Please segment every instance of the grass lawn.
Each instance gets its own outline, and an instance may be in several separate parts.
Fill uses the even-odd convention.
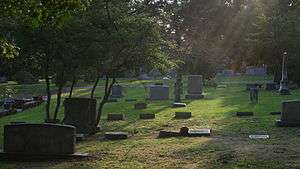
[[[235,77],[218,79],[219,82],[241,81],[241,83],[227,84],[227,88],[221,88],[205,87],[205,100],[183,100],[189,105],[185,108],[174,109],[170,107],[172,100],[162,101],[150,101],[147,109],[139,111],[133,109],[133,103],[124,102],[125,98],[135,98],[141,101],[146,97],[144,85],[153,81],[133,81],[121,80],[120,83],[126,87],[125,96],[116,103],[109,103],[105,106],[105,110],[101,123],[103,131],[85,141],[78,143],[76,148],[80,152],[89,152],[93,157],[81,161],[31,162],[0,162],[0,168],[6,169],[25,168],[40,169],[44,168],[63,169],[88,169],[111,168],[222,168],[292,168],[300,168],[300,128],[279,128],[274,126],[275,120],[281,118],[277,116],[271,116],[268,112],[281,110],[281,101],[286,100],[300,99],[300,90],[293,91],[291,96],[280,96],[275,92],[260,91],[260,100],[258,105],[250,104],[248,94],[245,90],[244,81],[261,81],[270,80],[270,76],[265,79],[253,79],[253,77]],[[179,130],[183,125],[192,128],[212,128],[213,133],[211,137],[193,138],[179,138],[157,139],[158,131],[163,129],[172,130]],[[44,118],[44,107],[40,106],[15,115],[0,118],[0,148],[3,142],[3,126],[12,121],[42,122]],[[129,139],[121,141],[108,141],[101,139],[104,131],[127,131],[132,135]],[[118,122],[106,122],[106,116],[108,112],[115,113],[125,113],[127,120]],[[173,120],[174,111],[192,111],[193,118],[186,120]],[[143,112],[153,112],[157,114],[155,120],[139,120],[138,115]],[[270,140],[250,140],[247,136],[251,134],[270,134]],[[256,116],[240,118],[234,116],[235,111],[254,111]],[[88,96],[90,89],[77,89],[74,94],[79,97]],[[99,85],[97,95],[100,96],[103,89],[103,85]],[[60,119],[63,115],[63,109],[60,110]],[[169,81],[171,88],[174,85]]]

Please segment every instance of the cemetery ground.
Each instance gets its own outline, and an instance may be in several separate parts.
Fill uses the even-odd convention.
[[[273,168],[300,168],[300,128],[280,128],[275,126],[275,120],[280,119],[280,115],[270,115],[270,112],[281,111],[281,102],[285,100],[294,100],[300,98],[300,90],[294,90],[290,96],[279,96],[276,91],[272,92],[259,90],[259,104],[251,104],[249,100],[249,94],[246,90],[245,81],[265,81],[271,79],[267,77],[230,77],[217,80],[226,84],[227,88],[204,87],[205,98],[201,100],[182,100],[187,103],[187,108],[171,108],[172,99],[166,101],[147,101],[148,105],[147,109],[141,110],[134,110],[134,102],[125,102],[125,99],[136,99],[143,102],[146,96],[144,85],[154,83],[154,81],[138,81],[120,80],[120,84],[125,87],[125,96],[116,102],[105,105],[104,112],[101,123],[102,131],[78,143],[76,147],[77,151],[90,153],[91,157],[81,160],[26,162],[0,162],[0,168],[6,169],[23,168],[67,168],[71,169],[110,168]],[[3,126],[13,121],[43,122],[45,115],[43,105],[27,110],[21,113],[0,118],[0,148],[2,148],[3,140]],[[181,137],[157,139],[159,130],[179,130],[183,125],[193,129],[206,128],[212,128],[212,135],[208,137],[201,137],[195,138]],[[126,131],[130,133],[130,137],[126,140],[116,141],[103,140],[102,135],[107,131]],[[125,121],[107,122],[107,113],[125,113]],[[192,118],[183,120],[174,119],[175,111],[192,111]],[[90,88],[82,88],[75,90],[74,97],[88,97]],[[156,113],[156,118],[152,120],[139,120],[139,113]],[[271,138],[264,140],[251,140],[248,136],[252,134],[268,134]],[[255,116],[247,117],[235,117],[235,111],[253,111]],[[103,84],[98,86],[96,96],[102,96]],[[58,116],[63,119],[63,107]],[[165,82],[173,89],[172,81]],[[170,91],[172,97],[173,91]]]

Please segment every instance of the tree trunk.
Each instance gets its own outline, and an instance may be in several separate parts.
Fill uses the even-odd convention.
[[[49,121],[50,119],[50,110],[51,96],[50,85],[49,70],[49,58],[47,58],[47,62],[45,66],[45,73],[46,89],[47,98],[46,107],[46,117],[45,121]]]
[[[59,110],[61,102],[61,98],[63,86],[63,85],[62,81],[59,85],[57,95],[57,99],[56,106],[54,114],[54,116],[53,120],[56,121],[57,119],[57,117]]]
[[[182,84],[182,76],[180,71],[178,70],[177,69],[176,78],[176,79],[174,91],[174,95],[175,97],[174,102],[181,102],[181,98]]]
[[[98,108],[98,111],[96,123],[97,126],[94,127],[97,127],[100,122],[101,117],[103,108],[104,106],[107,102],[111,93],[112,87],[115,84],[116,80],[115,78],[112,78],[112,82],[110,83],[109,84],[109,79],[111,79],[107,76],[106,75],[105,89],[103,99],[102,99]]]
[[[97,86],[99,82],[100,77],[100,73],[99,76],[98,74],[96,78],[98,79],[96,79],[91,92],[91,96],[89,97],[94,98],[95,91]]]
[[[71,86],[69,94],[69,98],[72,98],[73,90],[76,83],[76,76],[74,73]]]

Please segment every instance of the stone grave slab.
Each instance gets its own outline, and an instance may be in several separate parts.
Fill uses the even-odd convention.
[[[120,85],[113,85],[112,87],[112,91],[111,98],[119,98],[123,97],[123,87]]]
[[[161,130],[159,133],[158,138],[163,138],[178,137],[182,135],[178,132],[171,131]]]
[[[254,112],[236,112],[236,116],[240,117],[247,116],[253,116],[254,114]]]
[[[155,119],[155,114],[153,113],[149,113],[145,114],[140,114],[140,119]]]
[[[105,139],[112,140],[118,140],[127,139],[128,137],[128,133],[126,132],[106,132],[104,136]]]
[[[277,121],[276,122],[277,126],[284,127],[300,127],[300,101],[286,101],[282,103],[282,108],[281,119]]]
[[[109,113],[107,116],[107,120],[110,121],[117,121],[124,120],[125,119],[124,114],[117,114]]]
[[[281,112],[270,112],[270,115],[281,115]]]
[[[146,109],[147,108],[147,104],[145,103],[136,103],[134,106],[135,109]]]
[[[152,100],[168,100],[169,98],[169,86],[163,85],[150,85],[149,88],[150,93],[149,96],[150,96],[149,99]]]
[[[72,126],[67,125],[51,124],[38,124],[22,123],[20,124],[12,124],[4,126],[4,139],[3,152],[0,153],[0,159],[12,159],[14,160],[18,158],[34,159],[39,158],[37,159],[58,158],[63,158],[86,157],[88,154],[75,154],[75,144],[76,140],[75,138],[76,128]]]
[[[85,135],[94,134],[96,131],[96,114],[97,116],[96,108],[97,102],[96,104],[96,99],[84,98],[67,98],[64,103],[65,110],[64,113],[64,124],[75,126],[77,134],[87,134]]]
[[[188,132],[189,136],[191,137],[195,137],[210,136],[211,134],[211,129],[190,129]]]
[[[192,113],[190,112],[175,112],[175,118],[178,119],[187,119],[192,117]]]
[[[125,99],[125,102],[133,102],[137,101],[137,99]]]
[[[186,107],[187,106],[186,103],[173,103],[173,106],[171,107],[176,108]]]
[[[269,139],[269,135],[249,135],[249,138],[252,139]]]

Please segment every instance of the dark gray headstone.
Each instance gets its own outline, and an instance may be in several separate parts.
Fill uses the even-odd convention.
[[[175,118],[178,119],[186,119],[191,118],[192,114],[191,112],[175,112]]]
[[[120,85],[113,85],[112,90],[112,92],[111,97],[114,98],[119,98],[123,97],[123,87]]]
[[[237,112],[236,115],[239,116],[252,116],[255,114],[252,112]]]
[[[283,126],[300,127],[300,101],[287,101],[282,103],[282,109],[281,118],[277,123],[278,126]]]
[[[161,130],[159,133],[158,139],[159,138],[165,138],[174,137],[178,137],[182,135],[178,132],[171,131]]]
[[[115,114],[109,113],[107,116],[107,120],[110,121],[115,121],[124,120],[125,119],[124,114]]]
[[[127,139],[128,137],[128,133],[126,132],[106,132],[105,135],[105,139],[112,140],[116,140]]]
[[[94,134],[96,129],[97,124],[96,123],[96,108],[97,102],[96,104],[96,99],[84,98],[67,98],[64,104],[65,108],[64,115],[65,113],[64,120],[64,124],[75,126],[78,134]]]
[[[152,85],[148,86],[150,87],[150,92],[149,97],[150,95],[150,100],[165,100],[169,99],[169,86],[163,85]]]
[[[275,83],[266,83],[266,90],[268,91],[272,91],[277,90],[277,84]]]
[[[134,106],[135,109],[146,109],[147,108],[147,104],[145,103],[136,103]]]
[[[140,119],[155,119],[155,114],[153,113],[149,113],[145,114],[140,114]]]
[[[188,76],[188,87],[187,92],[186,99],[201,99],[205,97],[202,95],[203,89],[202,90],[203,86],[203,79],[202,75],[192,75]]]
[[[75,135],[76,129],[72,126],[53,124],[30,124],[27,123],[23,124],[6,125],[4,128],[4,152],[9,153],[31,154],[40,155],[47,154],[45,155],[52,154],[75,154]]]
[[[248,75],[259,76],[263,76],[267,75],[267,68],[266,66],[260,67],[256,67],[250,66],[246,68],[246,73],[244,74]]]

